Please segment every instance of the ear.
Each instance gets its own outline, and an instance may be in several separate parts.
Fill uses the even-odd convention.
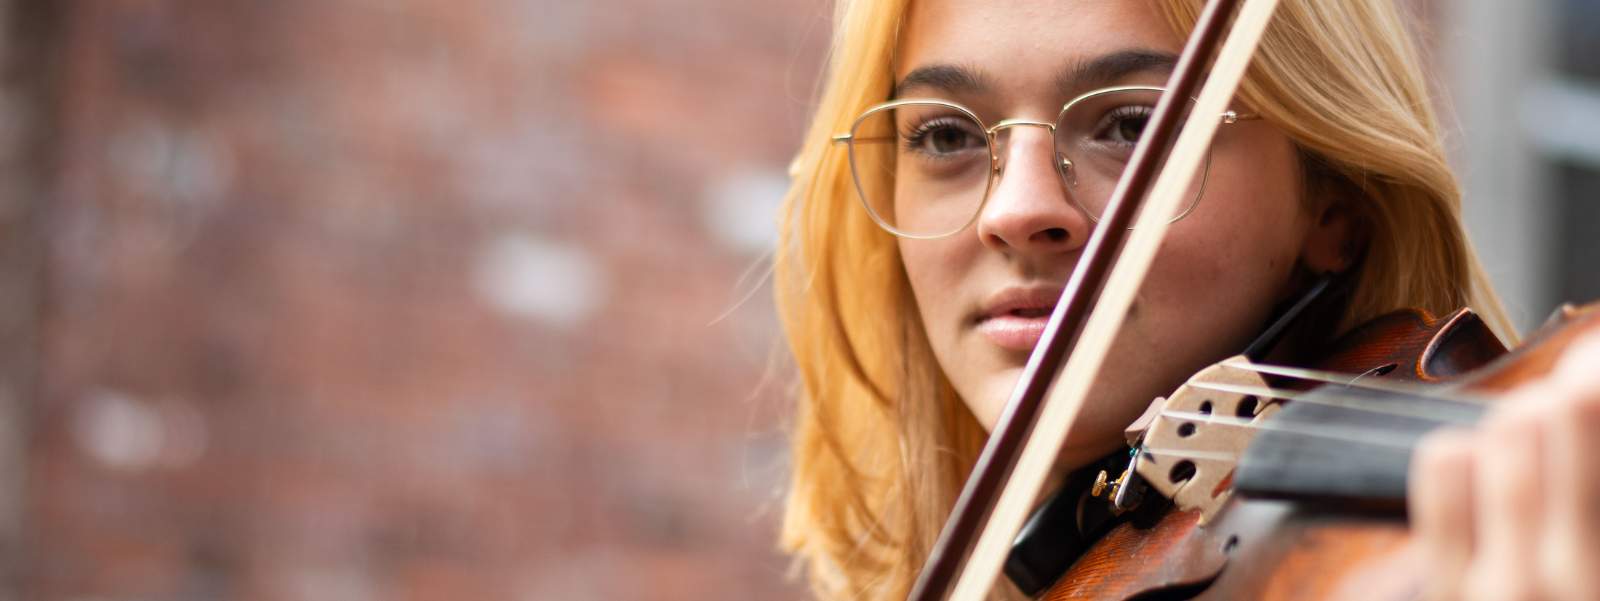
[[[1315,211],[1301,250],[1301,263],[1310,271],[1317,274],[1340,273],[1350,268],[1356,258],[1360,234],[1360,221],[1351,204],[1343,201],[1335,200],[1319,203],[1320,207]]]

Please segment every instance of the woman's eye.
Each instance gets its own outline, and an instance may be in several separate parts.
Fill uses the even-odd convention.
[[[1137,142],[1140,138],[1148,120],[1147,116],[1146,117],[1128,118],[1120,121],[1117,128],[1118,138],[1130,142]]]
[[[974,131],[975,126],[961,123],[959,119],[937,119],[915,126],[905,137],[907,147],[912,151],[934,156],[947,155],[985,147],[984,139]]]
[[[1123,144],[1136,144],[1142,136],[1144,130],[1148,123],[1153,107],[1141,106],[1124,106],[1110,111],[1102,121],[1102,126],[1097,133],[1097,137],[1112,143]]]

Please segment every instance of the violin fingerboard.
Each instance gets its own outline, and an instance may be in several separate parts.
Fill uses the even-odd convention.
[[[1270,419],[1244,452],[1235,475],[1235,492],[1248,498],[1283,499],[1329,505],[1333,509],[1359,512],[1403,515],[1410,456],[1419,439],[1428,432],[1444,425],[1474,423],[1482,414],[1483,406],[1431,398],[1338,387],[1326,387],[1292,403]]]

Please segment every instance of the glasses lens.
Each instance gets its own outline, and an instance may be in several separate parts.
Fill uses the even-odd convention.
[[[913,237],[938,237],[959,231],[974,219],[983,201],[992,168],[989,140],[981,123],[963,109],[938,103],[909,103],[871,111],[860,119],[851,133],[850,160],[858,191],[869,212],[882,226],[896,234]]]
[[[1149,122],[1162,92],[1157,89],[1128,89],[1099,92],[1076,99],[1063,110],[1057,123],[1056,139],[1057,163],[1069,194],[1094,220],[1101,218],[1116,186]],[[1175,220],[1189,214],[1202,195],[1210,158],[1209,147],[1186,194],[1171,218]],[[1182,108],[1185,119],[1192,110],[1194,101],[1188,100]]]

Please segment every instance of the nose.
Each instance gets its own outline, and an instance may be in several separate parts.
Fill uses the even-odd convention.
[[[1088,218],[1069,197],[1057,168],[1052,132],[1045,123],[1003,123],[995,127],[1000,138],[1000,171],[978,220],[977,232],[984,245],[1008,254],[1051,255],[1073,252],[1083,246],[1092,227]]]

